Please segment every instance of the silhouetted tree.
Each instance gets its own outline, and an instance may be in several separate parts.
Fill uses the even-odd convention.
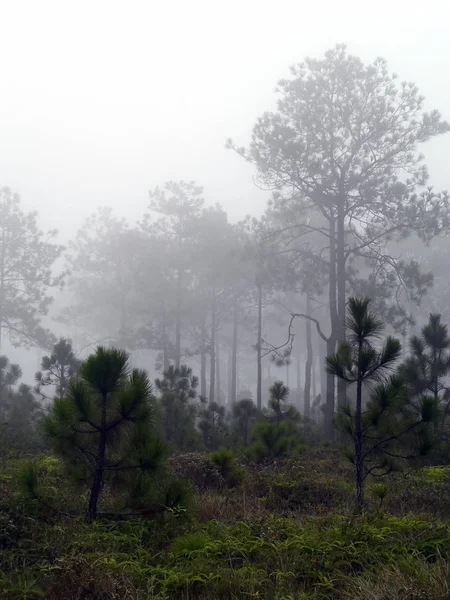
[[[59,342],[54,345],[50,356],[44,356],[41,361],[41,370],[35,374],[36,385],[34,390],[43,398],[48,398],[49,396],[45,394],[43,390],[49,386],[54,388],[55,392],[58,397],[63,397],[65,394],[70,381],[78,372],[81,363],[75,356],[72,347],[71,341],[64,338],[60,338]]]
[[[239,443],[240,443],[245,447],[247,447],[249,442],[249,435],[252,428],[256,422],[259,413],[252,399],[243,399],[236,402],[233,407],[232,420],[232,425],[234,433]]]
[[[355,408],[347,404],[341,407],[338,422],[343,430],[351,436],[353,447],[349,455],[355,466],[356,504],[360,509],[364,503],[364,482],[369,475],[384,475],[393,469],[393,459],[401,457],[406,458],[425,451],[429,447],[431,430],[427,427],[435,418],[438,412],[438,405],[433,397],[421,395],[417,402],[410,398],[403,379],[397,375],[389,375],[400,355],[401,349],[400,342],[392,337],[387,338],[380,349],[375,348],[374,341],[379,338],[383,329],[383,322],[369,308],[369,299],[350,298],[347,322],[347,340],[341,343],[337,352],[327,358],[327,367],[333,374],[351,384],[356,383],[356,401]],[[366,406],[363,406],[363,386],[371,383],[379,383],[373,388]]]
[[[283,407],[286,402],[289,395],[289,388],[284,385],[282,381],[275,381],[269,390],[269,408],[272,409],[275,414],[277,423],[279,424],[283,417]]]
[[[286,207],[300,216],[284,232],[293,239],[312,233],[323,238],[319,256],[326,264],[328,272],[328,298],[331,328],[327,353],[335,350],[337,342],[345,339],[345,316],[346,294],[350,284],[357,294],[365,294],[381,285],[395,302],[402,291],[418,302],[430,282],[430,276],[422,277],[415,261],[408,263],[390,253],[386,242],[398,240],[413,232],[426,241],[449,226],[449,202],[446,194],[435,194],[430,188],[421,194],[417,191],[428,182],[428,172],[417,150],[418,145],[450,129],[437,112],[423,112],[424,101],[413,83],[396,84],[395,77],[388,75],[386,62],[381,58],[369,65],[348,54],[344,46],[337,46],[321,59],[308,59],[292,68],[292,78],[279,82],[278,112],[267,112],[256,122],[249,150],[237,149],[245,158],[257,166],[259,184],[277,192],[273,202],[281,210]],[[330,379],[327,392],[327,426],[330,430],[334,406],[334,385]],[[403,323],[408,316],[392,309],[388,315]],[[345,402],[345,380],[339,382],[339,400]],[[358,266],[364,265],[362,277],[358,277]],[[402,173],[407,173],[407,180],[401,181]]]
[[[122,351],[100,347],[81,365],[78,379],[71,381],[65,398],[56,398],[49,414],[44,421],[44,431],[55,452],[59,455],[80,481],[89,483],[90,491],[87,513],[90,520],[96,519],[99,499],[105,481],[121,473],[133,475],[141,479],[153,475],[161,464],[164,449],[154,433],[152,423],[155,404],[150,383],[145,372],[129,368],[128,355]]]
[[[0,193],[0,344],[2,333],[6,334],[14,345],[36,345],[45,346],[49,334],[40,325],[41,318],[47,314],[52,301],[51,290],[62,285],[64,273],[56,276],[52,273],[53,265],[64,248],[49,241],[56,236],[56,229],[45,233],[39,230],[37,222],[37,213],[24,213],[21,209],[18,195],[13,193],[7,188],[1,188]]]
[[[172,365],[163,374],[163,378],[155,380],[156,389],[161,393],[160,404],[163,437],[167,442],[178,449],[187,450],[195,443],[195,422],[199,403],[193,404],[193,401],[197,398],[198,378],[192,374],[192,369],[183,365],[179,369]]]

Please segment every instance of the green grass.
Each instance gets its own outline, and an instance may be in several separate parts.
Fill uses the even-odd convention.
[[[229,489],[223,486],[197,489],[193,516],[169,514],[154,520],[100,521],[90,526],[81,518],[67,518],[43,509],[36,503],[23,498],[17,485],[17,475],[24,461],[10,461],[3,464],[0,473],[0,597],[6,600],[44,598],[51,600],[105,599],[156,600],[226,600],[251,598],[268,600],[345,599],[377,600],[448,599],[450,587],[450,519],[443,508],[450,503],[450,483],[447,477],[435,475],[435,467],[408,474],[397,475],[388,481],[382,514],[377,496],[364,515],[353,515],[351,473],[345,465],[338,462],[330,450],[255,469],[249,465],[244,466],[245,477],[241,486]],[[49,456],[38,461],[46,490],[57,488],[63,508],[76,507],[78,500],[68,488],[62,487],[58,463]],[[431,498],[440,497],[439,503],[427,502]]]

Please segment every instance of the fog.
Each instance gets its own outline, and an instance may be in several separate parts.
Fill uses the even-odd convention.
[[[23,209],[38,211],[41,228],[58,228],[60,244],[71,240],[85,218],[98,207],[111,206],[115,213],[132,221],[140,218],[148,206],[148,191],[170,180],[194,180],[203,187],[206,204],[220,203],[233,223],[249,214],[261,216],[269,195],[254,184],[255,169],[225,147],[225,140],[231,136],[238,144],[247,144],[255,120],[260,114],[275,107],[275,85],[280,78],[288,75],[288,67],[308,56],[319,57],[336,43],[346,43],[350,52],[368,62],[381,55],[387,59],[389,68],[403,79],[415,81],[430,107],[439,109],[445,118],[450,118],[450,80],[447,75],[450,40],[447,32],[450,9],[445,2],[434,0],[426,4],[398,1],[363,6],[360,2],[234,1],[223,4],[207,2],[86,2],[68,3],[44,0],[38,3],[18,0],[1,5],[0,123],[3,143],[0,148],[0,182],[20,194]],[[424,149],[435,189],[449,189],[448,139],[444,136],[431,141]],[[4,348],[13,360],[19,360],[29,381],[42,353]]]
[[[356,1],[320,2],[233,0],[225,4],[203,1],[86,2],[31,1],[15,0],[1,5],[0,125],[3,143],[0,149],[0,181],[20,193],[24,207],[39,210],[43,223],[60,230],[63,242],[72,234],[95,206],[108,205],[127,217],[138,216],[147,205],[148,190],[170,179],[194,179],[205,187],[205,197],[210,203],[220,202],[233,220],[263,212],[267,195],[253,186],[253,169],[223,147],[228,136],[245,145],[256,117],[274,106],[276,81],[288,74],[288,67],[308,55],[319,56],[336,43],[344,43],[365,62],[382,55],[401,79],[414,80],[429,103],[450,118],[450,80],[447,76],[450,40],[447,34],[450,9],[445,1],[433,0],[425,4],[401,0],[364,5]],[[427,159],[436,188],[449,187],[446,140],[440,139],[426,147]]]

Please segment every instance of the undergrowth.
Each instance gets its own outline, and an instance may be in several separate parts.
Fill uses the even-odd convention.
[[[434,467],[393,477],[382,490],[374,487],[374,501],[365,514],[353,514],[351,472],[325,450],[316,454],[256,467],[241,461],[239,479],[227,485],[227,474],[236,467],[233,458],[223,453],[196,465],[191,483],[196,489],[192,510],[187,513],[169,512],[150,519],[101,520],[90,525],[81,518],[71,518],[25,498],[15,482],[23,461],[11,460],[4,463],[0,472],[0,597],[6,600],[44,598],[51,600],[105,599],[156,600],[225,600],[249,598],[272,600],[340,599],[397,600],[428,598],[435,600],[450,598],[450,522],[447,514],[450,497],[449,477]],[[74,507],[78,501],[70,489],[61,488],[57,461],[45,456],[38,462],[47,492],[58,491],[61,506]],[[219,473],[215,477],[212,465],[218,465]],[[187,465],[190,459],[186,456],[179,461]],[[437,500],[427,501],[426,493]]]

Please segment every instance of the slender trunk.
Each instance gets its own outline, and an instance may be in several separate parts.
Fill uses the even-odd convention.
[[[2,345],[3,316],[3,312],[5,299],[5,275],[6,247],[6,232],[3,226],[2,233],[2,245],[0,261],[0,349]]]
[[[98,500],[103,486],[103,477],[105,462],[107,436],[106,419],[106,410],[107,396],[103,394],[102,399],[101,422],[101,429],[99,433],[99,440],[98,444],[96,468],[90,494],[88,509],[88,519],[91,521],[96,520]]]
[[[361,368],[358,364],[357,394],[356,399],[355,422],[354,444],[355,464],[356,501],[356,505],[360,510],[363,506],[364,502],[364,494],[363,485],[364,481],[363,476],[362,440],[362,424],[361,420],[362,406],[362,383]],[[358,352],[359,361],[361,360],[362,344],[360,341],[359,345]]]
[[[182,277],[183,273],[180,267],[177,272],[177,279],[176,302],[176,312],[175,335],[175,367],[179,369],[181,362],[181,318],[182,296]]]
[[[337,267],[335,219],[334,214],[330,212],[329,229],[330,236],[329,285],[329,302],[331,330],[330,336],[327,341],[327,355],[335,354],[336,349],[336,345],[339,328],[339,319],[337,303]],[[327,374],[326,406],[325,413],[325,437],[330,440],[333,438],[333,421],[335,406],[335,379],[334,375]]]
[[[200,377],[200,393],[203,398],[206,398],[207,394],[206,366],[207,361],[206,340],[206,323],[204,322],[201,329],[201,354]]]
[[[289,368],[290,366],[288,361],[286,364],[286,384],[288,388],[290,384],[290,372]]]
[[[300,333],[299,329],[300,325],[298,323],[297,327],[296,348],[296,367],[297,389],[297,408],[305,415],[305,410],[304,401],[302,404],[301,398],[302,378],[301,374],[302,362],[301,348],[300,341]]]
[[[316,381],[317,369],[316,358],[313,352],[312,363],[312,395],[313,401],[315,401],[317,397],[317,379]]]
[[[166,307],[164,303],[163,307],[162,328],[163,354],[163,368],[164,372],[167,372],[169,367],[169,353],[167,333],[166,320]]]
[[[258,306],[257,343],[257,409],[260,410],[262,409],[262,343],[262,297],[263,293],[262,289],[262,285],[258,285]]]
[[[327,382],[327,378],[325,358],[326,357],[327,349],[326,342],[320,338],[319,341],[319,348],[318,352],[319,360],[320,384],[320,390],[322,401],[324,400],[326,396]]]
[[[231,407],[231,375],[232,367],[231,369],[232,359],[232,350],[231,346],[228,350],[227,359],[227,383],[226,402],[229,407]]]
[[[237,364],[238,342],[239,320],[239,309],[238,305],[237,298],[235,298],[234,307],[233,323],[232,346],[231,376],[231,405],[234,405],[236,403],[237,395]]]
[[[220,361],[220,353],[219,336],[217,333],[216,338],[216,394],[216,398],[217,402],[221,403],[221,379],[220,374],[221,376]]]
[[[327,440],[332,440],[334,435],[333,426],[333,422],[335,406],[335,377],[331,374],[327,372],[326,377],[326,392],[325,415],[325,424],[324,433]],[[335,349],[335,345],[333,340],[327,340],[327,357],[334,353]]]
[[[345,341],[345,335],[346,291],[345,240],[345,195],[341,194],[338,201],[337,222],[336,259],[337,267],[337,310],[338,314],[337,327],[337,339],[338,343]],[[344,405],[346,401],[346,391],[347,385],[345,380],[338,378],[338,406],[340,407]]]
[[[214,288],[212,293],[211,312],[211,325],[210,348],[210,382],[209,401],[210,403],[214,402],[215,395],[215,391],[216,361],[216,291]]]
[[[305,417],[309,417],[311,409],[311,376],[313,352],[312,343],[312,328],[310,319],[306,319],[306,334],[307,356],[305,368],[304,400],[304,411]],[[309,295],[307,295],[306,307],[307,315],[310,316],[311,308],[311,300]]]

